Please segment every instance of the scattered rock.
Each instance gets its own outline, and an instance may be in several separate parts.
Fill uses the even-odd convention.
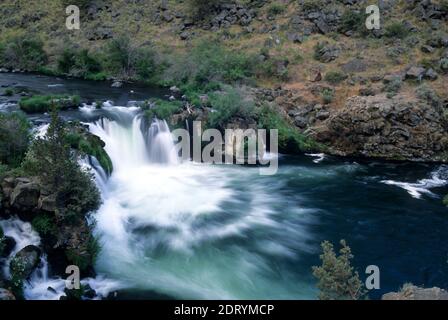
[[[410,69],[408,69],[405,75],[405,78],[408,79],[414,79],[421,80],[426,71],[425,68],[412,66]]]
[[[438,77],[438,75],[436,71],[431,68],[427,70],[424,75],[424,78],[432,81],[436,80]]]
[[[448,300],[448,291],[444,290],[437,287],[429,288],[420,288],[416,286],[411,285],[404,288],[399,292],[393,292],[382,295],[382,300]]]
[[[112,83],[111,87],[114,88],[121,88],[123,85],[124,84],[120,81],[116,81]]]
[[[32,210],[33,208],[37,207],[40,194],[40,188],[38,184],[24,179],[21,181],[17,179],[19,182],[14,189],[11,195],[10,204],[13,207],[22,211],[28,210]]]

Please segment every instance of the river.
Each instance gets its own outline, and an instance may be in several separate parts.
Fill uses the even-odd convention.
[[[275,176],[260,176],[258,168],[233,165],[212,165],[181,161],[172,153],[172,140],[164,132],[166,122],[155,122],[152,128],[146,129],[140,125],[141,112],[132,101],[165,96],[166,91],[137,87],[110,88],[107,84],[19,74],[0,74],[0,85],[14,83],[48,93],[76,93],[89,100],[110,100],[101,111],[88,106],[61,114],[67,119],[76,118],[90,125],[90,130],[106,141],[106,149],[114,164],[114,173],[108,178],[97,171],[97,181],[104,203],[94,215],[97,222],[95,232],[100,238],[102,249],[96,265],[97,278],[85,280],[98,290],[106,293],[116,290],[120,299],[316,299],[318,292],[310,267],[319,264],[320,243],[326,239],[336,243],[341,239],[347,240],[355,256],[354,264],[363,279],[367,265],[377,265],[381,273],[381,289],[369,291],[370,298],[377,299],[384,293],[397,290],[406,282],[427,287],[448,287],[448,209],[442,205],[442,196],[448,192],[448,166],[434,164],[396,163],[337,158],[325,155],[279,156],[279,170]],[[27,298],[38,299],[58,298],[45,292],[50,282],[56,288],[62,280],[37,274],[26,287]],[[5,231],[19,239],[18,222],[2,221]],[[8,112],[17,107],[3,100],[0,111]],[[46,116],[30,116],[38,127],[47,120]]]

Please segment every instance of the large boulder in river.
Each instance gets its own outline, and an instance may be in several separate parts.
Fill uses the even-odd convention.
[[[398,95],[390,100],[384,94],[373,96],[357,96],[349,98],[343,108],[333,111],[331,116],[317,127],[313,128],[315,139],[330,146],[330,153],[345,156],[355,156],[386,159],[391,160],[434,161],[448,162],[448,148],[447,119],[442,107],[433,105],[427,102]]]
[[[29,245],[19,251],[10,262],[10,271],[13,278],[18,279],[27,279],[37,267],[39,264],[41,256],[41,250],[37,247],[33,245]]]
[[[404,287],[400,292],[393,292],[382,295],[382,300],[448,300],[448,291],[436,287],[430,288],[422,288],[415,286],[411,285]]]

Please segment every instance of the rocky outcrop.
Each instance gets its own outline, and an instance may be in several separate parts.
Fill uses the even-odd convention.
[[[317,141],[324,143],[328,146],[331,153],[343,156],[356,156],[394,160],[431,161],[448,161],[448,147],[447,120],[442,107],[437,107],[421,101],[407,100],[402,96],[397,96],[392,99],[387,99],[385,95],[363,97],[357,96],[348,99],[344,108],[333,112],[331,116],[317,127],[313,128],[313,135]]]
[[[41,255],[41,251],[37,246],[29,245],[19,251],[14,257],[11,261],[10,266],[10,271],[13,279],[19,279],[23,280],[28,278],[37,267],[39,264]]]
[[[9,301],[16,300],[15,296],[8,290],[1,288],[0,289],[0,301]]]
[[[416,286],[410,285],[412,286],[407,286],[398,292],[393,292],[382,295],[382,300],[448,300],[448,291],[436,287],[430,288],[421,288]]]
[[[17,214],[23,221],[30,221],[38,214],[43,211],[48,211],[57,208],[52,206],[51,199],[55,197],[49,194],[36,178],[25,178],[21,177],[17,178],[11,177],[5,177],[0,183],[0,190],[2,202],[3,214],[7,216]]]

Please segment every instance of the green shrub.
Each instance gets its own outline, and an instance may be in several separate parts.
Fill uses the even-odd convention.
[[[154,105],[155,105],[152,109],[146,110],[145,114],[148,119],[152,119],[155,118],[167,120],[174,114],[180,111],[182,107],[182,103],[178,101],[169,101],[158,99],[159,100],[155,100]]]
[[[360,32],[364,30],[365,15],[362,13],[349,10],[348,10],[346,11],[345,11],[341,18],[339,25],[339,30],[341,33],[345,33],[349,31]]]
[[[303,3],[302,7],[304,11],[308,12],[309,11],[318,11],[323,9],[324,5],[323,1],[321,0],[305,0]]]
[[[282,4],[278,3],[273,3],[268,7],[268,11],[267,12],[269,16],[274,16],[282,14],[286,11],[286,6]]]
[[[211,82],[214,88],[218,82],[230,84],[251,78],[254,74],[254,59],[245,53],[228,50],[218,43],[202,42],[197,46],[190,50],[191,51],[182,56],[172,58],[164,73],[163,77],[165,84],[176,85],[180,87],[188,85],[190,90],[200,91],[209,88]]]
[[[113,164],[108,154],[104,149],[104,143],[96,136],[92,135],[89,133],[85,134],[81,134],[77,132],[68,132],[66,135],[66,141],[73,149],[77,150],[86,155],[92,156],[96,158],[101,166],[108,175],[112,174],[113,168]]]
[[[58,71],[64,73],[71,74],[75,76],[93,80],[103,80],[102,67],[100,61],[96,58],[86,49],[76,50],[77,49],[66,48],[63,52],[59,58],[57,62]]]
[[[84,221],[87,215],[92,211],[97,209],[100,203],[100,196],[91,174],[80,167],[77,156],[71,150],[66,141],[66,128],[65,124],[58,116],[54,108],[51,114],[52,119],[50,125],[44,138],[38,138],[33,141],[22,165],[23,171],[28,175],[38,177],[48,190],[49,194],[54,194],[59,208],[58,223],[62,221]]]
[[[57,234],[57,227],[54,218],[49,215],[45,214],[38,214],[32,221],[32,225],[34,230],[40,234],[38,235],[45,236],[52,236]]]
[[[23,159],[27,150],[30,138],[29,129],[30,131],[30,124],[27,118],[21,113],[16,112],[14,113],[0,113],[0,162],[14,168],[15,167],[19,166]]]
[[[281,57],[270,57],[262,63],[257,67],[257,74],[259,77],[274,78],[285,81],[288,80],[289,74],[288,66],[290,62],[286,59]]]
[[[398,93],[401,88],[402,84],[402,80],[398,77],[396,78],[395,78],[391,81],[385,84],[384,88],[383,86],[383,91],[387,92],[387,96],[390,98],[394,96]]]
[[[65,251],[66,256],[69,262],[79,267],[81,271],[85,271],[90,267],[94,265],[101,248],[99,242],[97,238],[91,235],[88,240],[86,248],[86,251],[81,251],[77,249],[71,248]]]
[[[318,151],[323,150],[323,146],[317,143],[310,138],[298,132],[298,130],[291,124],[276,110],[266,105],[261,108],[258,114],[258,127],[267,130],[274,129],[278,129],[278,144],[279,152],[289,154],[296,154],[311,151]]]
[[[35,96],[22,98],[19,102],[19,105],[22,110],[27,113],[42,113],[50,111],[53,105],[59,109],[64,110],[72,108],[77,108],[80,104],[81,101],[79,96],[55,95],[37,95]]]
[[[392,23],[391,23],[385,27],[385,36],[389,38],[397,38],[402,39],[409,35],[409,31],[402,22],[394,22]]]
[[[416,88],[416,95],[419,99],[427,102],[434,106],[437,106],[441,104],[441,100],[439,96],[437,94],[431,87],[426,84],[423,84]]]
[[[6,89],[4,93],[5,96],[13,96],[14,94],[14,90],[10,89]]]
[[[325,104],[329,104],[333,101],[334,97],[334,90],[333,90],[329,88],[324,88],[321,93],[323,101]]]
[[[43,43],[40,39],[26,35],[22,35],[20,36],[16,36],[8,40],[4,46],[2,59],[5,66],[11,68],[16,68],[34,71],[47,63],[47,56],[43,48]]]
[[[313,274],[318,280],[318,287],[320,291],[319,299],[324,300],[358,300],[364,298],[365,294],[362,281],[360,279],[358,274],[351,265],[351,261],[353,258],[350,247],[348,247],[345,241],[341,240],[341,247],[338,257],[334,251],[333,246],[330,242],[326,241],[322,243],[322,248],[323,252],[320,258],[322,261],[322,266],[312,268]]]
[[[187,2],[189,9],[190,15],[197,19],[208,19],[213,12],[214,12],[213,7],[221,3],[223,1],[221,0],[187,0]]]
[[[330,71],[326,73],[325,78],[326,81],[334,85],[338,84],[346,79],[347,79],[347,75],[339,71]]]
[[[209,103],[212,108],[212,112],[209,114],[207,123],[209,127],[213,128],[224,129],[226,125],[233,117],[238,116],[245,118],[250,116],[253,112],[254,106],[252,101],[247,100],[241,91],[227,86],[223,92],[214,92],[209,95]]]

